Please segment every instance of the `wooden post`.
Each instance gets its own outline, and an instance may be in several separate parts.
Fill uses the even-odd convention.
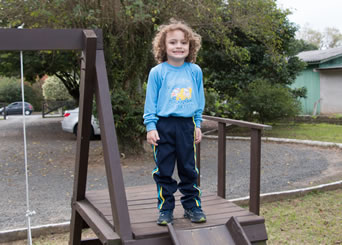
[[[120,157],[115,129],[108,83],[104,54],[103,50],[98,50],[96,56],[96,70],[97,80],[95,89],[101,134],[107,179],[108,183],[108,187],[111,205],[111,209],[115,230],[119,235],[123,241],[132,240],[133,236],[129,215],[125,190],[122,171],[120,163]],[[109,127],[105,127],[105,125],[110,125]]]
[[[42,105],[42,118],[45,118],[45,102],[43,102]]]
[[[259,215],[260,207],[260,185],[261,151],[261,130],[259,129],[251,129],[251,133],[250,166],[250,199],[249,208],[250,212],[252,212],[257,215]]]
[[[199,142],[196,146],[196,164],[198,171],[197,185],[200,186],[200,182],[201,176],[200,178],[201,173],[201,169],[200,156],[200,151],[201,145]]]
[[[223,197],[221,198],[226,198],[226,147],[226,134],[225,130],[226,126],[226,123],[218,122],[218,179],[217,190],[218,196]]]
[[[76,245],[80,244],[82,227],[84,222],[81,217],[77,212],[75,206],[76,202],[85,199],[86,186],[88,165],[90,133],[91,127],[92,106],[94,90],[96,46],[97,38],[94,31],[86,30],[83,32],[84,36],[84,42],[83,57],[81,65],[80,97],[79,104],[79,115],[77,135],[77,143],[75,167],[74,186],[72,202],[73,207],[71,221],[70,244]]]

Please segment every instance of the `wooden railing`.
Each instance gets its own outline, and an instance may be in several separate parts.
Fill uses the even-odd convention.
[[[249,128],[251,131],[250,164],[250,191],[249,210],[255,214],[259,215],[260,207],[260,179],[261,157],[261,131],[265,129],[271,129],[271,126],[260,124],[237,120],[208,116],[203,115],[203,119],[214,121],[218,122],[218,167],[217,190],[217,195],[223,198],[226,198],[226,126],[236,126]],[[197,146],[197,167],[200,172],[200,143]],[[200,186],[200,177],[198,180]]]

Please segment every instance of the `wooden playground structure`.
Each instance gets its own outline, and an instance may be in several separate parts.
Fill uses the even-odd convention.
[[[142,186],[125,188],[122,173],[108,84],[101,30],[68,29],[63,30],[43,29],[0,29],[0,50],[14,51],[27,50],[82,50],[78,131],[75,170],[70,237],[70,244],[130,244],[134,245],[181,244],[248,244],[267,241],[267,236],[264,218],[259,216],[260,200],[261,131],[270,126],[235,120],[204,116],[208,120],[215,120],[218,124],[218,172],[217,193],[205,193],[202,197],[203,208],[207,216],[207,223],[195,224],[183,218],[183,211],[179,201],[174,212],[175,219],[173,225],[159,227],[156,223],[158,212],[156,208],[156,186]],[[233,125],[250,128],[251,132],[250,165],[250,193],[249,210],[244,209],[226,200],[226,129],[228,125]],[[108,186],[107,190],[86,192],[92,106],[94,93],[97,105]],[[94,231],[97,237],[93,239],[81,240],[82,229],[89,227]],[[200,170],[200,145],[198,145],[197,158],[197,166]],[[177,191],[176,200],[181,196]]]

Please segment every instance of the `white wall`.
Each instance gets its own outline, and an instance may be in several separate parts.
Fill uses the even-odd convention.
[[[342,70],[320,70],[320,88],[321,108],[320,113],[325,114],[342,113]]]

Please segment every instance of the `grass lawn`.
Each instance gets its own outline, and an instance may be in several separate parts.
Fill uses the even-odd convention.
[[[273,125],[272,130],[265,130],[263,135],[268,137],[289,138],[296,139],[311,140],[324,141],[329,142],[342,143],[342,125],[326,124],[327,123],[315,124],[307,124],[301,123],[293,124],[295,123],[283,124],[279,124]]]
[[[303,197],[270,203],[261,204],[261,215],[265,217],[267,230],[269,238],[268,244],[342,244],[342,211],[341,207],[342,197],[342,188],[334,191],[319,192],[309,194]]]
[[[342,143],[342,125],[328,124],[324,123],[316,124],[294,123],[278,123],[276,124],[267,124],[272,126],[272,130],[264,130],[262,135],[265,137],[288,138],[293,139],[311,140],[316,141],[321,141],[338,143]],[[227,135],[236,136],[249,136],[250,130],[245,128],[234,128],[232,129],[227,129]]]

